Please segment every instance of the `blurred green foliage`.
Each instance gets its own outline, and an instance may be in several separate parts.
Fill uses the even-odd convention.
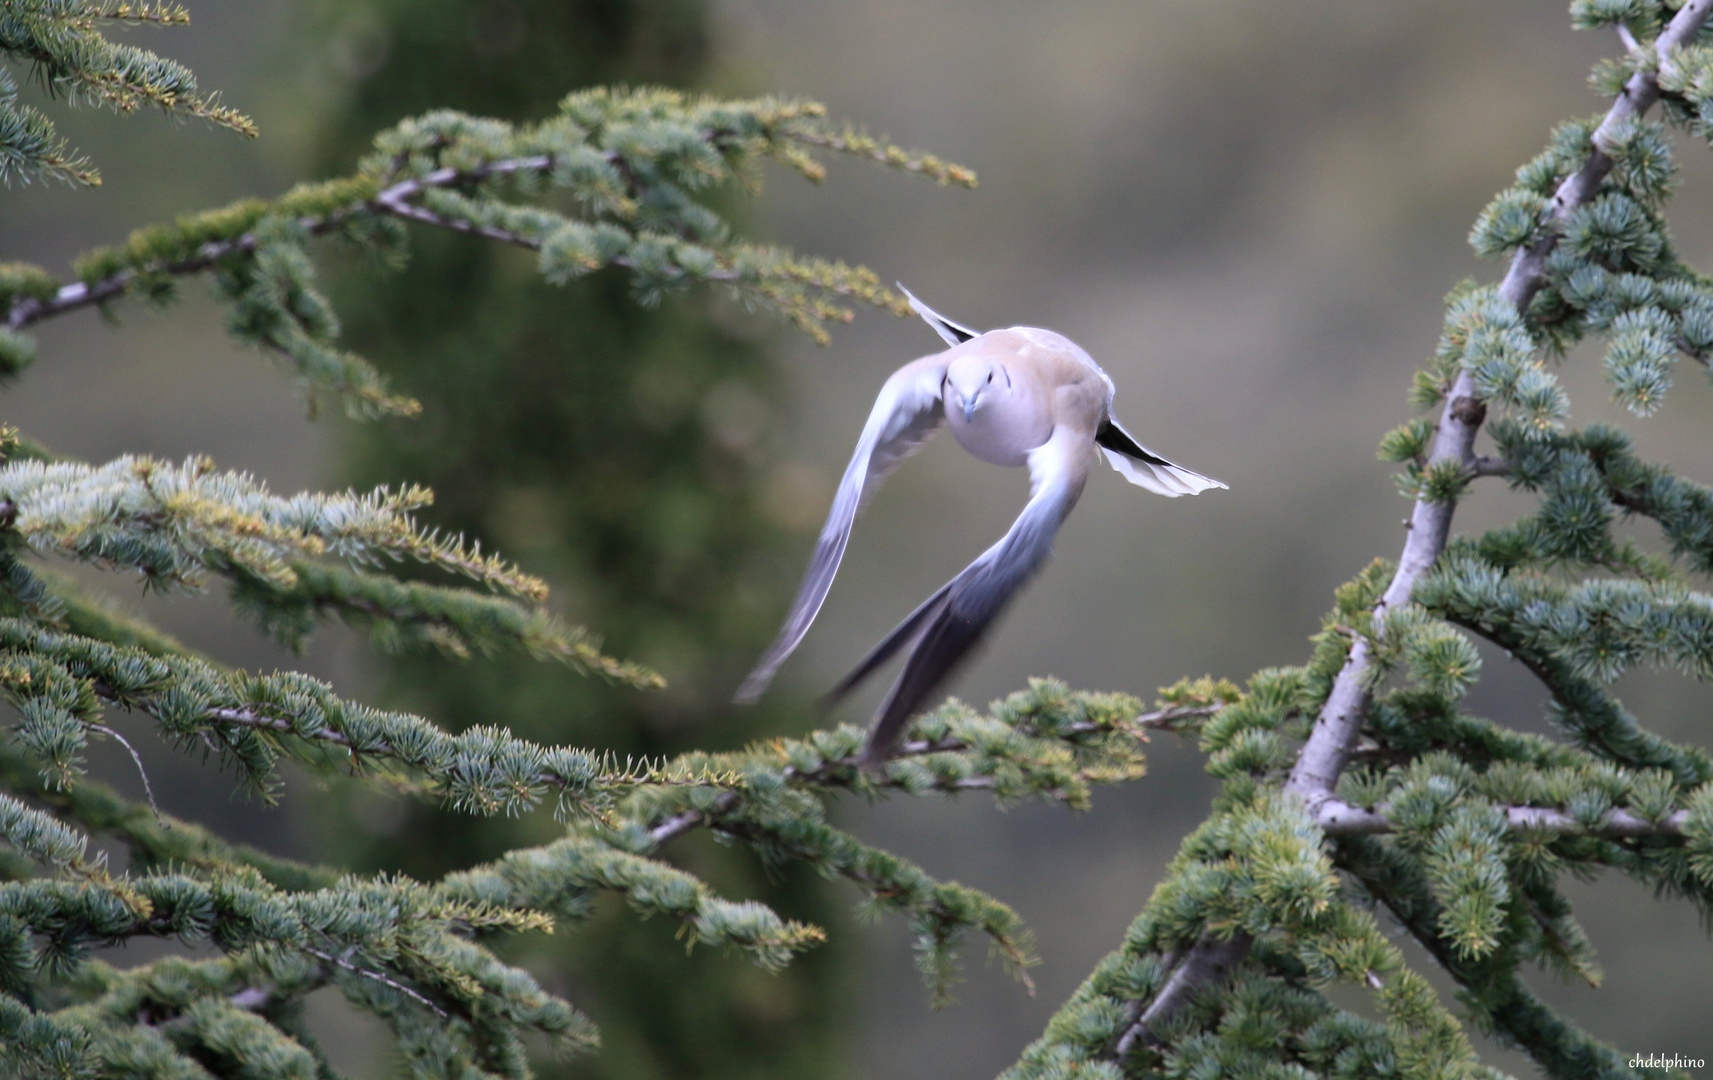
[[[757,564],[785,535],[769,516],[761,463],[778,389],[766,352],[714,320],[705,292],[639,307],[620,273],[598,274],[560,289],[541,282],[529,257],[477,239],[422,233],[400,272],[375,274],[372,267],[337,277],[334,293],[351,343],[424,407],[421,417],[354,428],[343,457],[348,478],[409,478],[438,492],[429,520],[499,545],[552,583],[557,600],[602,630],[612,650],[650,662],[669,677],[668,691],[643,693],[507,656],[456,665],[430,656],[390,660],[380,697],[424,710],[456,731],[478,723],[504,725],[524,736],[635,755],[736,746],[776,727],[778,713],[725,706],[742,664],[765,643],[773,608]],[[599,83],[693,85],[707,70],[709,51],[703,6],[689,0],[646,3],[623,0],[384,0],[358,8],[324,5],[321,26],[357,39],[364,72],[319,139],[328,173],[346,170],[377,130],[431,107],[524,121],[544,116],[570,90]],[[776,975],[707,949],[687,958],[665,940],[672,928],[612,911],[521,961],[588,1011],[602,1030],[603,1052],[558,1066],[568,1075],[615,1077],[836,1075],[844,1042],[834,1003],[847,967],[836,946],[823,946]],[[431,878],[551,836],[551,822],[476,820],[418,806],[388,829],[334,828],[344,861]],[[759,897],[785,914],[827,926],[841,904],[801,867],[766,877],[754,858],[690,836],[672,854],[727,895]]]

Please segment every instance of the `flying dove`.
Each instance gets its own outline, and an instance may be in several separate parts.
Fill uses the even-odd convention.
[[[1022,326],[979,333],[941,316],[900,286],[915,310],[951,347],[903,366],[884,383],[844,474],[805,576],[779,635],[740,688],[738,702],[755,702],[807,633],[833,582],[859,509],[878,484],[946,422],[960,445],[979,459],[1002,466],[1029,466],[1032,493],[1020,516],[1002,538],[924,602],[880,642],[828,695],[829,704],[838,701],[906,645],[913,646],[898,678],[876,716],[864,756],[871,764],[885,759],[906,721],[953,672],[1015,593],[1045,561],[1056,533],[1081,495],[1098,450],[1131,484],[1173,498],[1227,485],[1177,465],[1142,446],[1110,415],[1115,384],[1084,350],[1057,332]]]

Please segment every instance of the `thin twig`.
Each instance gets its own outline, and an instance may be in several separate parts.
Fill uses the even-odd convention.
[[[131,757],[144,787],[148,804],[157,823],[163,830],[170,830],[171,826],[163,817],[158,807],[148,775],[139,754],[128,740],[116,730],[108,726],[92,721],[83,721],[85,726],[103,733],[118,741],[127,751]]]
[[[351,963],[343,956],[336,956],[311,947],[304,946],[303,951],[317,958],[357,975],[377,981],[406,995],[417,1001],[435,1013],[443,1020],[449,1019],[450,1015],[446,1010],[415,989],[374,970],[357,966]]]
[[[686,810],[668,818],[649,832],[651,847],[658,847],[689,831],[705,821],[722,816],[735,808],[739,800],[736,792],[725,792],[706,810]]]

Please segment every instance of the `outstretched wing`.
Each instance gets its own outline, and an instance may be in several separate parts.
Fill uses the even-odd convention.
[[[921,301],[900,283],[895,282],[896,287],[905,295],[912,309],[921,317],[951,346],[955,346],[978,337],[980,333],[950,320],[936,312]]]
[[[740,703],[754,703],[764,692],[777,670],[803,639],[823,604],[841,562],[856,517],[866,498],[893,469],[927,440],[944,420],[940,388],[947,364],[939,354],[912,362],[894,373],[883,386],[842,479],[803,581],[777,638],[742,685],[735,698]]]
[[[1173,463],[1142,446],[1114,420],[1109,418],[1100,427],[1095,440],[1111,465],[1132,483],[1159,494],[1174,498],[1215,488],[1225,489],[1227,485]]]
[[[1093,461],[1089,434],[1061,426],[1046,443],[1029,453],[1033,490],[1029,501],[1007,534],[932,596],[882,641],[828,696],[836,701],[907,644],[914,643],[910,656],[877,716],[864,754],[868,761],[884,760],[907,721],[961,664],[1018,589],[1036,572],[1048,556],[1056,533],[1081,494]]]

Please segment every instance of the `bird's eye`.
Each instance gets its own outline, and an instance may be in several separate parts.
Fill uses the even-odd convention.
[[[988,375],[986,382],[990,384],[993,380],[993,374],[991,370]]]

